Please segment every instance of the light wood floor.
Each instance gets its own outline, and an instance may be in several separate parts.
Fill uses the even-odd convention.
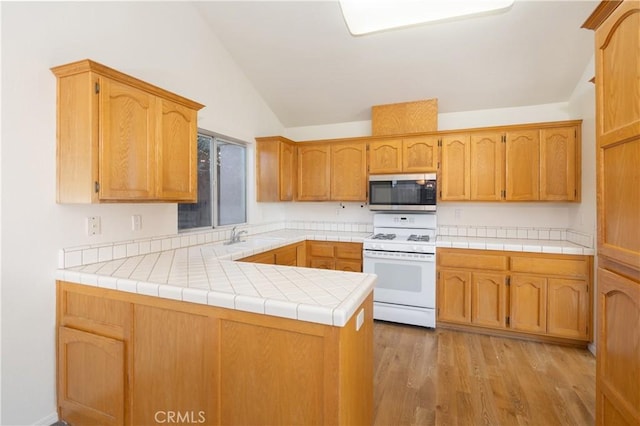
[[[556,345],[438,329],[435,330],[376,321],[374,327],[374,425],[453,425],[458,426],[475,425],[594,425],[595,403],[595,358],[589,351]]]

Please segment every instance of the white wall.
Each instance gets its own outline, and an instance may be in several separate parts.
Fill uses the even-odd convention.
[[[200,127],[250,142],[258,135],[281,134],[284,128],[196,13],[193,4],[177,2],[1,2],[2,73],[1,218],[2,281],[1,310],[1,424],[52,423],[55,419],[55,309],[54,274],[57,267],[58,248],[72,246],[176,233],[176,204],[61,205],[55,204],[55,122],[56,98],[55,78],[48,68],[81,59],[89,58],[207,105],[198,115]],[[262,206],[250,201],[251,220],[282,219],[282,206]],[[102,235],[90,238],[85,235],[85,216],[102,216]],[[143,230],[135,233],[130,230],[131,214],[143,215]],[[253,171],[253,146],[249,155]],[[252,187],[249,198],[256,200]]]
[[[445,202],[438,205],[438,223],[444,225],[472,225],[565,228],[572,227],[576,218],[575,205],[566,203],[457,203]],[[571,109],[568,102],[551,104],[451,113],[442,113],[438,115],[438,130],[449,130],[480,127],[577,119],[581,118],[582,111],[576,108]],[[300,141],[330,138],[371,136],[371,124],[369,120],[350,123],[340,123],[331,125],[290,128],[285,129],[285,135],[293,140]],[[348,204],[341,214],[336,214],[337,203],[328,203],[327,207],[319,203],[295,203],[287,209],[287,219],[293,220],[298,217],[304,217],[308,220],[321,220],[328,213],[334,221],[367,221],[371,214],[358,206],[352,207]]]

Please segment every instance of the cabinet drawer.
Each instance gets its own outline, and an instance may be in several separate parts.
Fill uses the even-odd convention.
[[[81,329],[114,338],[123,338],[128,332],[131,319],[131,303],[104,298],[83,293],[81,288],[77,285],[59,282],[59,297],[58,312],[60,325]],[[68,291],[66,287],[72,287],[79,290]]]
[[[588,276],[588,262],[584,259],[564,259],[544,257],[511,256],[511,271],[516,272],[534,273],[538,274],[564,276],[577,277],[584,278]]]
[[[359,260],[362,259],[362,244],[358,243],[338,243],[335,247],[336,254],[335,257],[341,259],[355,259]]]
[[[445,252],[443,253],[438,253],[438,264],[443,267],[450,267],[489,270],[506,270],[508,267],[508,257],[500,255],[478,254]]]
[[[335,260],[335,268],[336,270],[356,272],[362,272],[362,263],[357,260]]]
[[[334,243],[329,242],[325,243],[321,242],[310,242],[308,247],[309,251],[308,250],[308,255],[312,257],[327,257],[334,258]]]

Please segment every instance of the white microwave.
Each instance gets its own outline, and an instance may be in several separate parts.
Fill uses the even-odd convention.
[[[428,173],[426,174],[409,174],[387,175],[369,175],[369,209],[380,211],[413,211],[417,210],[428,211],[435,211],[437,198],[437,182],[435,173]]]

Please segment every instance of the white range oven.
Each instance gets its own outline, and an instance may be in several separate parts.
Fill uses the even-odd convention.
[[[378,278],[374,290],[374,319],[375,319],[435,328],[436,290],[436,258],[435,241],[437,228],[435,212],[419,213],[377,213],[374,217],[374,234],[363,241],[363,272],[378,274]]]

